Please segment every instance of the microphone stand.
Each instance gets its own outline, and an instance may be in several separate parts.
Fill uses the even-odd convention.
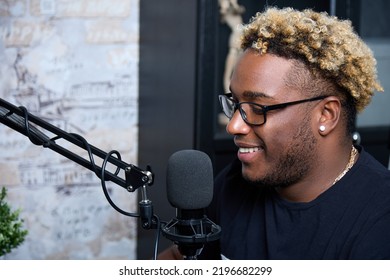
[[[106,160],[117,167],[117,170],[114,174],[104,169],[104,177],[131,192],[145,185],[151,185],[153,181],[153,175],[149,170],[145,171],[131,164],[128,164],[88,143],[86,140],[79,135],[72,133],[68,133],[35,116],[30,113],[23,107],[17,107],[6,101],[0,98],[0,122],[28,137],[33,144],[42,146],[50,149],[85,167],[95,172],[99,178],[102,171],[100,166],[96,165],[93,159],[87,160],[74,153],[55,142],[56,140],[63,139],[87,151],[89,155],[94,155]],[[56,137],[50,138],[29,123],[31,122],[44,129],[53,133]],[[120,169],[124,170],[125,174],[125,179],[118,176]]]
[[[67,132],[59,128],[28,112],[24,106],[18,107],[0,98],[0,122],[14,130],[28,137],[31,142],[36,145],[51,149],[72,161],[79,164],[92,171],[101,179],[104,192],[109,202],[116,210],[125,215],[135,217],[140,217],[142,226],[147,229],[156,228],[156,217],[154,217],[151,201],[147,198],[146,187],[152,185],[154,176],[149,167],[145,171],[132,164],[129,164],[121,160],[119,152],[115,151],[107,153],[90,144],[81,136],[77,134]],[[142,199],[139,203],[140,209],[140,214],[135,214],[126,212],[120,209],[113,203],[109,197],[105,185],[105,181],[111,181],[131,192],[141,188],[142,190]],[[71,143],[88,152],[89,159],[86,159],[58,144],[56,141],[61,139]],[[105,167],[108,162],[116,167],[116,171],[113,173],[106,170]],[[104,160],[102,167],[95,164],[94,155]],[[54,134],[54,137],[50,138],[43,132],[43,130]]]

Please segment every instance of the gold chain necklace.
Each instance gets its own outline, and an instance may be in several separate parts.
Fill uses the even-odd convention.
[[[358,153],[357,149],[353,146],[352,147],[352,148],[349,160],[345,168],[338,176],[334,181],[332,185],[336,184],[352,167],[354,165],[356,158],[356,157]]]

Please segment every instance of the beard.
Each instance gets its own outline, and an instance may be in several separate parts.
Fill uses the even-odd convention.
[[[285,150],[286,152],[279,157],[279,159],[273,168],[263,177],[254,179],[243,177],[252,185],[273,188],[285,188],[296,183],[307,174],[314,162],[316,151],[316,146],[317,140],[310,128],[310,122],[308,117],[305,118],[300,127],[294,135]]]

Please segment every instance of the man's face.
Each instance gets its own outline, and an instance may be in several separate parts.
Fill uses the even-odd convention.
[[[242,164],[242,172],[245,179],[255,184],[276,187],[286,187],[298,182],[310,171],[310,167],[314,162],[316,151],[316,139],[313,133],[313,126],[311,122],[311,109],[319,102],[314,102],[295,105],[267,112],[266,123],[259,126],[248,125],[242,118],[238,110],[234,114],[226,128],[228,133],[234,135],[235,144],[239,147],[238,157]],[[261,55],[252,50],[247,50],[240,58],[233,73],[230,86],[235,102],[253,102],[263,105],[271,105],[309,98],[297,89],[287,87],[285,81],[293,61],[269,54]]]

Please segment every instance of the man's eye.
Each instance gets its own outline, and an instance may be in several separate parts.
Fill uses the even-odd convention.
[[[262,109],[261,107],[252,105],[251,108],[251,112],[254,114],[259,115],[263,115],[264,113],[263,107]]]

